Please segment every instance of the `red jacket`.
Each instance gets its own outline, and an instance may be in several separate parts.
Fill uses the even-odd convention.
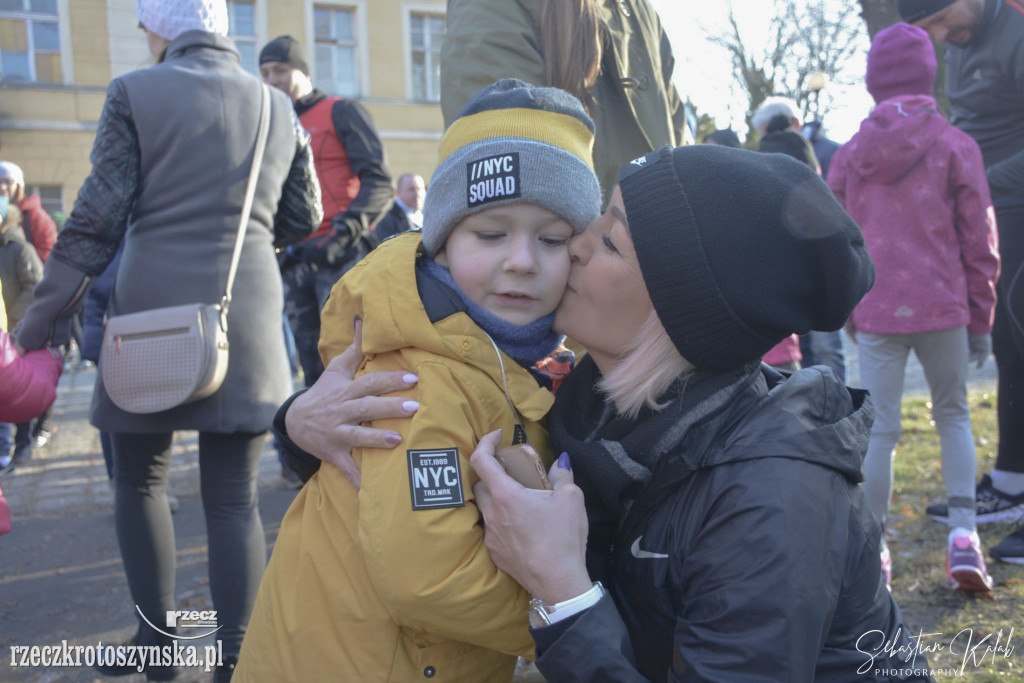
[[[57,229],[54,221],[41,205],[41,198],[33,193],[17,204],[23,215],[23,228],[27,239],[34,247],[41,261],[45,263],[52,248],[57,238]]]
[[[322,234],[329,229],[335,216],[346,211],[360,190],[360,178],[353,172],[347,151],[340,139],[332,119],[332,111],[335,103],[343,98],[336,96],[328,96],[318,102],[299,116],[300,121],[310,135],[315,167],[320,183],[324,220],[314,236]]]

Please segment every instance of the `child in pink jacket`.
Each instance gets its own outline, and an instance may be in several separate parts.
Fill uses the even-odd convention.
[[[35,351],[19,356],[14,343],[6,331],[6,312],[0,295],[0,422],[20,423],[38,416],[52,404],[56,396],[56,387],[62,368],[62,360],[58,354],[47,349]],[[0,468],[7,464],[4,457],[10,454],[0,453]]]
[[[858,344],[862,384],[870,391],[877,411],[865,461],[865,494],[870,508],[885,524],[891,494],[893,453],[901,432],[900,414],[904,369],[911,349],[921,362],[931,392],[933,417],[939,437],[950,527],[946,569],[953,588],[984,592],[992,589],[976,532],[974,479],[976,462],[966,391],[968,359],[981,367],[989,354],[999,262],[994,217],[981,154],[974,140],[948,123],[931,96],[937,67],[933,47],[924,31],[909,24],[898,24],[878,33],[869,52],[866,83],[876,105],[856,135],[834,155],[827,180],[839,201],[860,225],[878,273],[875,285],[854,310],[848,329]],[[891,556],[883,545],[883,573],[891,572]]]

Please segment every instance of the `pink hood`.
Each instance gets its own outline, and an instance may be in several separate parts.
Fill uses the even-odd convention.
[[[923,95],[907,95],[887,100],[877,105],[863,122],[857,135],[847,143],[850,167],[866,181],[889,184],[899,181],[925,156],[948,125],[946,118],[938,111],[934,98]]]

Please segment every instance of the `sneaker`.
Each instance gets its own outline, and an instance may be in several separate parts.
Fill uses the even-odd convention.
[[[962,528],[957,528],[950,533],[946,566],[947,574],[954,590],[985,592],[990,591],[993,586],[993,582],[987,571],[981,550],[980,540],[976,532],[970,532]]]
[[[1024,517],[1024,493],[1014,496],[1006,494],[993,487],[991,477],[986,474],[976,486],[976,523],[980,525],[993,522],[1013,523]],[[926,513],[931,519],[949,524],[947,504],[936,504],[927,506]]]
[[[881,572],[886,588],[891,590],[892,572],[892,559],[890,550],[883,541],[880,553]]]
[[[998,561],[1013,564],[1024,564],[1024,522],[1016,528],[1016,530],[990,549],[989,553],[992,558]]]
[[[33,443],[36,448],[41,448],[49,444],[52,439],[53,433],[52,431],[45,429],[41,429],[33,436]]]
[[[0,476],[3,476],[11,472],[16,468],[10,456],[0,458]]]

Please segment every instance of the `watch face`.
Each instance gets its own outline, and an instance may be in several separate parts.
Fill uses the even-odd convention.
[[[529,604],[529,623],[532,628],[539,628],[550,625],[550,621],[546,607],[541,599],[533,598]]]

